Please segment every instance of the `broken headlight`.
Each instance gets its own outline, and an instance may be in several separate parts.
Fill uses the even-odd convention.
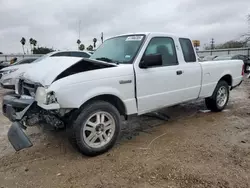
[[[45,104],[49,104],[57,102],[56,101],[55,95],[53,91],[52,91],[48,93],[47,92]]]
[[[36,96],[35,99],[38,103],[42,104],[46,104],[46,105],[56,102],[55,93],[53,91],[47,92],[45,88],[43,87],[38,87],[36,92]]]

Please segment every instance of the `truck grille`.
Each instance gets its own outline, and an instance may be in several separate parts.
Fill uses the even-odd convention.
[[[35,95],[36,91],[40,84],[35,83],[25,80],[19,80],[19,85],[18,83],[19,87],[18,86],[19,90],[19,94],[23,95],[27,95],[30,96],[35,97]]]

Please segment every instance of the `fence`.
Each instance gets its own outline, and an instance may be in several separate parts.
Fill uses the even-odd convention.
[[[9,62],[11,59],[16,57],[18,61],[19,60],[20,60],[24,58],[37,57],[39,57],[45,54],[32,54],[28,55],[14,54],[0,54],[0,62]]]
[[[211,55],[218,56],[235,55],[246,55],[250,57],[250,48],[231,48],[229,49],[221,49],[209,50],[199,51],[197,52],[200,57],[210,56]]]
[[[197,52],[200,57],[210,56],[211,55],[218,56],[235,55],[246,55],[250,57],[250,48],[231,48],[229,49],[221,49],[209,50],[199,51]],[[44,54],[36,54],[24,55],[18,54],[20,55],[4,54],[0,54],[0,63],[1,61],[5,62],[9,62],[12,58],[17,57],[18,60],[25,58],[34,57],[39,57],[43,55]]]

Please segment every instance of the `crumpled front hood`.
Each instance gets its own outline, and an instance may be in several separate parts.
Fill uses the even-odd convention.
[[[41,61],[33,64],[31,68],[30,68],[24,73],[23,78],[28,80],[42,84],[43,86],[47,86],[51,84],[57,77],[59,75],[64,71],[73,65],[83,60],[84,60],[82,63],[84,64],[84,62],[85,61],[97,63],[95,64],[105,64],[110,65],[110,64],[103,62],[102,62],[95,60],[85,59],[77,57],[48,57]]]

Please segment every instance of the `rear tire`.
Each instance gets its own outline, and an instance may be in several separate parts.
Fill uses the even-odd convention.
[[[77,147],[82,154],[89,156],[95,156],[103,153],[107,151],[113,147],[119,135],[120,131],[120,123],[121,125],[120,115],[117,109],[111,104],[107,102],[103,101],[94,101],[89,103],[84,107],[82,108],[80,113],[76,119],[73,125],[73,130],[72,138],[76,144]]]
[[[205,102],[208,109],[215,112],[219,112],[223,110],[226,106],[228,102],[229,98],[229,86],[227,82],[223,80],[222,80],[220,81],[219,81],[214,91],[212,96],[208,98],[205,99]]]

